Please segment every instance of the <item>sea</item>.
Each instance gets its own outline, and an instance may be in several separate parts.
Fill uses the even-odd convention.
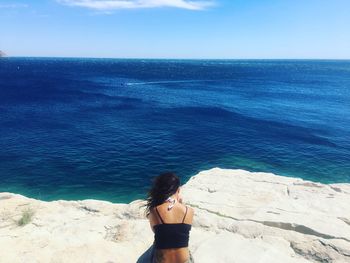
[[[184,183],[198,172],[215,167],[274,173],[283,176],[296,177],[323,183],[350,183],[350,61],[342,60],[176,60],[65,58],[28,58],[10,57],[0,59],[0,192],[12,192],[43,200],[64,199],[68,200],[95,199],[116,202],[126,202],[145,197],[154,176],[166,171],[174,171]]]

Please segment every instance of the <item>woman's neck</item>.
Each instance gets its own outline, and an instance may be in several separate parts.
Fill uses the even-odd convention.
[[[168,210],[171,210],[173,208],[177,201],[177,197],[176,199],[175,195],[173,195],[169,197],[166,201],[167,204],[168,202]]]

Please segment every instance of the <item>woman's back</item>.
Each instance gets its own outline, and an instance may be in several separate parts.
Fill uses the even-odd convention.
[[[189,231],[190,231],[193,218],[193,209],[186,206],[178,202],[177,202],[169,209],[169,203],[164,203],[152,209],[149,217],[151,226],[155,233],[155,253],[154,262],[159,263],[183,263],[188,262],[189,256],[188,244],[189,236]]]
[[[155,177],[151,188],[148,193],[146,208],[146,213],[149,219],[151,227],[155,234],[154,238],[155,238],[150,261],[153,263],[184,263],[189,261],[190,256],[188,248],[189,234],[193,218],[193,209],[189,208],[182,204],[182,199],[180,196],[180,187],[181,183],[179,178],[174,173],[168,172]]]

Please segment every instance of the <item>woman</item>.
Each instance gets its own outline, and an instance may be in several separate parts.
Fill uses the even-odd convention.
[[[191,262],[188,246],[190,232],[194,213],[193,209],[184,205],[180,196],[180,179],[173,173],[164,173],[155,178],[153,185],[148,195],[146,209],[148,218],[155,237],[152,254],[152,263],[184,263]]]

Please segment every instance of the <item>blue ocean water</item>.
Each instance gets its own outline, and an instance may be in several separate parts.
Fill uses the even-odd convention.
[[[327,183],[350,182],[350,61],[252,60],[136,60],[101,59],[14,58],[1,58],[0,66],[0,191],[14,192],[45,200],[94,198],[119,202],[125,202],[144,197],[152,177],[163,171],[175,171],[185,181],[191,176],[202,170],[214,167],[247,169],[253,171],[262,171]]]

